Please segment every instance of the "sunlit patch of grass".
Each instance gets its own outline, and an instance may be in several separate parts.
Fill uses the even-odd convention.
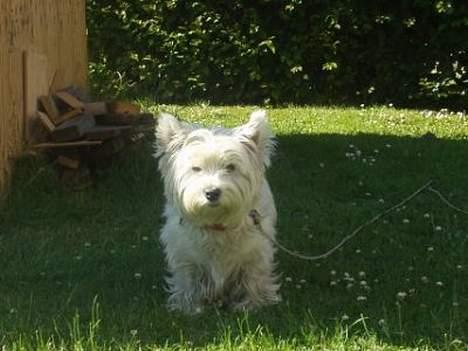
[[[308,263],[278,252],[279,270],[282,274],[282,304],[246,314],[233,314],[213,309],[194,317],[168,313],[164,305],[167,297],[162,284],[165,264],[157,237],[161,222],[162,186],[149,141],[124,152],[111,168],[99,174],[96,186],[83,192],[68,192],[61,186],[53,168],[41,159],[27,159],[18,161],[10,197],[0,206],[0,343],[8,350],[44,350],[81,349],[92,350],[187,349],[226,350],[371,349],[376,350],[467,349],[468,331],[468,231],[468,217],[450,209],[433,194],[426,192],[362,232],[340,250],[325,260]],[[312,254],[323,253],[368,219],[399,201],[429,180],[455,204],[467,209],[468,185],[467,142],[468,120],[464,115],[423,111],[401,110],[386,106],[356,108],[304,108],[294,107],[269,109],[270,120],[278,139],[278,149],[268,176],[274,192],[279,214],[278,240],[291,249]],[[187,120],[203,124],[233,126],[245,121],[254,106],[152,106],[146,102],[145,108],[154,112],[165,110]]]

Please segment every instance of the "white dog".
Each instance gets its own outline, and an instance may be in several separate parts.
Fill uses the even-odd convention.
[[[274,140],[264,110],[253,112],[248,123],[233,129],[212,128],[208,129],[180,121],[168,114],[161,114],[157,130],[156,155],[159,159],[159,168],[163,177],[166,201],[165,212],[166,222],[161,233],[170,275],[166,278],[169,294],[168,307],[188,313],[200,312],[205,304],[219,304],[237,309],[249,309],[281,300],[278,294],[279,284],[275,274],[274,249],[272,243],[275,233],[276,211],[272,194],[265,177],[265,170],[270,164],[270,158],[274,149]]]

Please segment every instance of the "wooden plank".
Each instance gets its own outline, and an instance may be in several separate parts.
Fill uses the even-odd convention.
[[[13,159],[20,155],[24,134],[24,127],[25,123],[24,114],[24,99],[23,76],[23,51],[19,49],[5,47],[1,47],[0,52],[0,107],[1,111],[0,116],[0,202],[2,195],[2,191],[6,189],[12,172]]]
[[[96,123],[94,117],[91,115],[87,115],[83,114],[75,117],[67,121],[56,127],[54,131],[51,134],[52,139],[55,141],[70,141],[78,139],[84,136],[88,131],[94,127]]]
[[[39,101],[42,108],[54,124],[57,124],[57,120],[59,116],[59,111],[54,100],[52,96],[47,95],[43,95],[39,97]]]
[[[93,146],[100,145],[104,142],[100,141],[89,141],[85,140],[85,141],[63,142],[56,142],[40,143],[32,145],[31,144],[31,148],[36,149],[58,148],[67,148],[74,147]]]
[[[50,119],[47,114],[40,111],[37,111],[37,117],[42,126],[50,133],[54,131],[55,130],[55,126],[53,122]]]
[[[38,98],[43,95],[47,95],[49,90],[49,80],[48,73],[49,65],[47,56],[41,53],[34,52],[30,50],[25,50],[23,57],[23,63],[24,77],[23,81],[24,91],[24,135],[27,142],[35,142],[42,137],[39,135],[35,135],[34,122],[38,108]],[[52,119],[54,117],[49,115]]]
[[[83,110],[81,109],[72,109],[74,110],[70,110],[62,114],[56,118],[55,123],[56,125],[60,125],[68,120],[72,119],[72,118],[82,114]]]
[[[85,106],[85,104],[81,101],[72,95],[65,91],[60,91],[55,93],[56,98],[57,97],[70,107],[74,109],[83,110]]]

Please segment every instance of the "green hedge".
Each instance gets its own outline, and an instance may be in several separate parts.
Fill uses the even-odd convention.
[[[241,0],[225,1],[207,0],[195,1],[173,0],[87,0],[87,7],[92,83],[97,91],[104,94],[148,95],[162,102],[182,102],[205,100],[215,103],[277,103],[318,104],[391,103],[403,105],[428,104],[463,108],[468,103],[468,0],[397,0],[393,1],[341,0]]]

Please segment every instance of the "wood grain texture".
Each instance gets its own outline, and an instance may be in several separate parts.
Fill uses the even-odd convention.
[[[86,90],[87,84],[87,46],[85,8],[85,0],[0,0],[0,104],[2,111],[0,118],[0,193],[4,188],[11,172],[11,161],[20,153],[25,140],[25,133],[29,132],[24,126],[28,121],[27,116],[31,116],[34,100],[33,93],[29,92],[27,110],[25,107],[26,99],[23,70],[23,56],[25,52],[43,56],[47,62],[47,69],[35,68],[29,71],[30,75],[43,75],[42,81],[46,81],[47,89],[46,94],[70,85],[74,85]]]

